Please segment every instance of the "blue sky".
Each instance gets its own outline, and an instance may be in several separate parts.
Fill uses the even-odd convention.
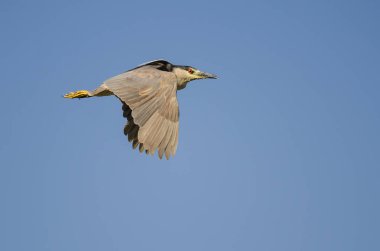
[[[380,147],[379,84],[380,4],[376,1],[134,1],[0,1],[1,48],[0,67],[2,76],[0,167],[0,250],[135,250],[192,250],[325,250],[379,250],[379,175]],[[94,89],[106,79],[141,63],[163,57],[176,64],[190,65],[219,76],[218,80],[193,82],[178,94],[181,114],[179,144],[176,156],[168,161],[142,155],[132,149],[122,131],[125,122],[122,116],[120,102],[114,97],[96,98],[84,100],[65,100],[61,95],[79,89]]]

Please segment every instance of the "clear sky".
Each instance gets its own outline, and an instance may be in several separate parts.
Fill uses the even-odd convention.
[[[66,1],[4,1],[0,2],[0,69],[1,73],[0,126],[0,250],[55,251],[99,250],[216,251],[252,250],[269,251],[327,251],[380,250],[379,236],[380,100],[380,50],[380,5],[378,1]],[[220,79],[191,82],[186,89],[178,93],[181,113],[179,143],[176,156],[168,161],[140,154],[133,150],[123,134],[125,120],[122,116],[120,101],[113,97],[73,100],[62,99],[62,94],[79,89],[94,89],[106,79],[140,64],[158,58],[164,58],[175,64],[190,65],[218,75]]]

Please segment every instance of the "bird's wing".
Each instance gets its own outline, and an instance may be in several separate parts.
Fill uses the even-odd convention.
[[[124,116],[128,118],[128,124],[124,127],[124,132],[133,143],[134,148],[140,145],[140,150],[146,150],[147,153],[154,154],[157,148],[161,159],[164,153],[167,159],[176,152],[178,140],[179,112],[178,104],[176,95],[177,87],[177,81],[176,77],[173,73],[159,70],[149,66],[145,66],[135,70],[124,73],[104,81],[104,85],[118,97],[123,103],[123,108]]]

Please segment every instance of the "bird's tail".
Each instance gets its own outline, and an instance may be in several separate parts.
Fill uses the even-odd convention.
[[[85,98],[92,97],[92,95],[90,91],[86,90],[78,90],[80,91],[76,91],[68,93],[64,95],[64,98],[71,98],[69,99],[78,98]]]

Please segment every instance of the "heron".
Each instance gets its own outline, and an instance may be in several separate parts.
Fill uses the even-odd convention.
[[[97,88],[93,91],[85,90],[81,90],[68,93],[63,97],[71,99],[78,98],[76,99],[95,97],[100,97],[114,95],[121,101],[123,114],[127,121],[124,127],[124,133],[132,144],[133,149],[139,148],[139,151],[147,154],[154,155],[157,150],[160,160],[164,154],[167,160],[176,153],[178,142],[179,118],[179,108],[177,98],[177,91],[184,89],[189,82],[193,80],[204,79],[217,79],[216,75],[204,72],[194,67],[182,65],[175,65],[165,60],[161,59],[145,63],[125,72],[106,80]]]

